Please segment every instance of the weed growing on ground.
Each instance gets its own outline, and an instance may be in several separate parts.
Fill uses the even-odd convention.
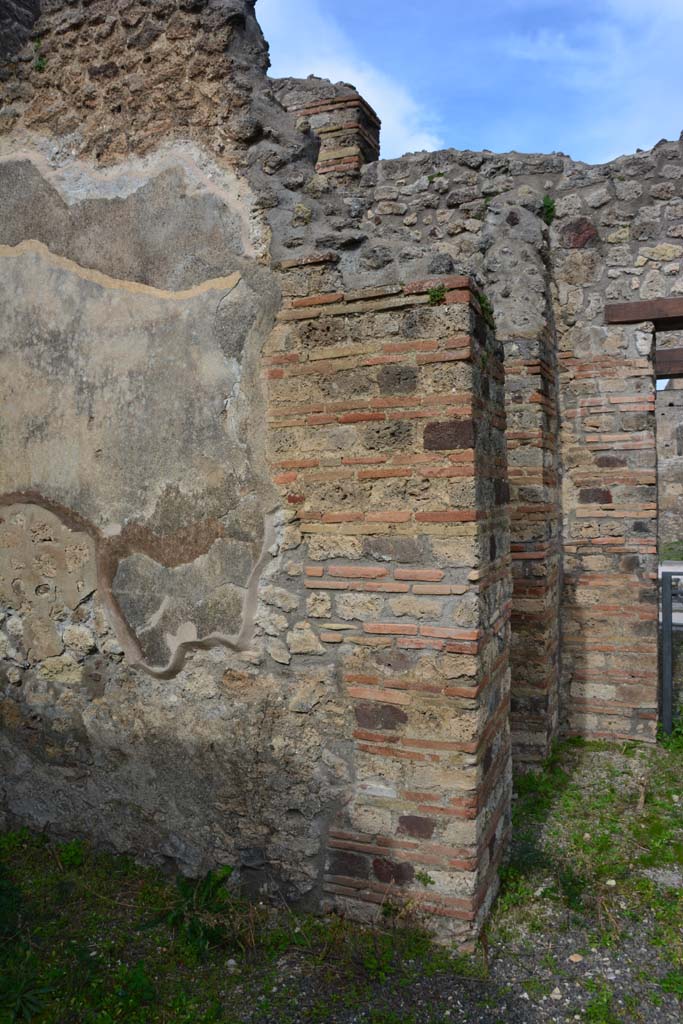
[[[683,970],[679,969],[670,971],[662,980],[661,986],[663,991],[675,994],[680,999],[683,1001]]]
[[[75,839],[60,846],[58,850],[59,859],[64,868],[78,868],[84,863],[86,851],[84,843],[80,839]]]
[[[621,1018],[614,1012],[614,997],[612,991],[606,982],[596,982],[590,981],[586,983],[587,989],[594,993],[586,1005],[585,1012],[585,1019],[591,1024],[621,1024]]]
[[[683,718],[679,718],[674,722],[671,734],[665,734],[661,729],[658,737],[661,744],[665,749],[675,753],[683,754]]]

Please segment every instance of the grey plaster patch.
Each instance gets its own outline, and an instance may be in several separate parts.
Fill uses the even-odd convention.
[[[60,656],[65,649],[64,630],[72,613],[93,594],[97,586],[95,546],[91,537],[85,533],[70,529],[48,510],[28,505],[15,505],[0,509],[0,605],[3,611],[2,656],[21,665],[27,660],[35,662]]]
[[[263,259],[268,250],[268,235],[250,187],[231,167],[216,163],[206,151],[188,140],[163,141],[152,153],[142,156],[131,155],[121,164],[103,167],[84,159],[75,159],[67,138],[48,138],[23,131],[18,138],[0,137],[0,163],[29,162],[68,207],[76,206],[88,200],[126,199],[144,187],[152,180],[169,170],[180,171],[185,179],[188,194],[214,198],[240,220],[240,247],[244,256]]]
[[[0,698],[0,788],[10,820],[18,816],[32,827],[65,837],[84,833],[111,849],[133,853],[197,876],[215,864],[240,862],[239,850],[261,848],[277,891],[294,901],[318,893],[327,826],[339,803],[348,799],[349,771],[339,739],[342,715],[334,687],[323,670],[312,677],[300,676],[297,689],[261,672],[226,670],[225,653],[197,652],[176,679],[159,681],[142,672],[112,666],[97,656],[86,659],[80,687],[31,677],[11,700]],[[300,692],[314,689],[318,695],[317,714],[300,700]]]
[[[121,559],[121,601],[112,593],[113,606],[122,616],[129,657],[164,675],[178,671],[187,652],[197,646],[226,643],[238,650],[248,646],[254,626],[258,575],[266,566],[274,539],[271,513],[277,503],[266,465],[259,361],[280,297],[269,273],[240,255],[239,217],[207,193],[190,198],[182,169],[169,169],[127,199],[87,201],[68,207],[30,164],[0,164],[0,180],[14,197],[0,249],[4,319],[0,327],[1,393],[9,427],[0,440],[0,494],[23,495],[81,518],[100,541],[100,585],[107,593]],[[150,232],[146,256],[137,255],[143,233]],[[18,237],[42,232],[49,244]],[[154,234],[153,222],[176,224]]]
[[[30,159],[0,162],[0,205],[4,212],[0,230],[0,244],[16,245],[26,239],[41,240],[53,252],[110,275],[166,289],[188,288],[210,278],[222,276],[237,268],[237,261],[243,249],[242,218],[211,192],[193,187],[182,166],[167,167],[126,197],[89,198],[86,193],[79,202],[68,205]]]
[[[215,542],[206,554],[178,567],[166,567],[141,554],[134,554],[121,561],[113,585],[113,591],[127,619],[134,627],[145,660],[153,664],[166,664],[177,646],[179,637],[191,640],[217,632],[236,635],[239,631],[243,601],[254,558],[250,545],[221,539]]]

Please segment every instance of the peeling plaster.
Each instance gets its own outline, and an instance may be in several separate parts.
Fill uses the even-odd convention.
[[[160,668],[146,663],[137,637],[157,625],[162,615],[167,597],[163,598],[155,616],[136,632],[123,614],[112,589],[112,582],[121,559],[135,553],[144,553],[166,567],[181,564],[174,553],[176,538],[171,535],[160,537],[138,527],[124,530],[114,538],[106,536],[91,523],[78,514],[38,494],[26,492],[0,495],[0,508],[25,505],[45,509],[57,518],[71,531],[88,534],[95,546],[98,595],[106,608],[113,628],[131,666],[142,670],[155,678],[168,679],[178,674],[184,666],[188,654],[193,651],[221,647],[237,652],[247,651],[254,640],[259,586],[276,547],[276,512],[270,512],[265,516],[262,548],[252,570],[245,590],[241,627],[238,633],[231,635],[215,632],[203,637],[191,633],[195,624],[185,623],[174,636],[167,635],[176,647],[168,664]],[[195,547],[192,557],[204,552]]]
[[[0,164],[28,161],[34,165],[43,178],[55,188],[67,205],[74,206],[88,199],[126,199],[164,171],[181,167],[187,176],[189,195],[204,191],[216,197],[232,212],[239,212],[241,226],[241,238],[244,255],[260,260],[266,259],[268,252],[269,232],[254,206],[253,196],[247,183],[231,168],[217,165],[201,148],[188,142],[178,142],[164,145],[145,157],[130,157],[124,164],[102,167],[82,159],[74,159],[70,151],[31,133],[27,133],[24,145],[10,145],[6,138],[0,136]]]
[[[163,300],[182,301],[196,297],[209,291],[220,290],[225,298],[239,283],[242,276],[237,272],[225,277],[209,279],[191,288],[174,291],[157,288],[134,281],[114,278],[93,269],[84,267],[69,259],[52,253],[45,244],[34,239],[28,239],[15,246],[0,245],[0,258],[15,258],[25,254],[35,253],[48,261],[51,265],[74,274],[82,279],[96,284],[104,288],[127,291],[133,294],[144,295]]]

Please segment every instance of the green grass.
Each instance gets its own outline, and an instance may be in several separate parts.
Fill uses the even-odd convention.
[[[501,892],[490,928],[491,942],[518,941],[523,937],[561,927],[584,930],[591,946],[617,952],[635,923],[648,922],[644,937],[671,969],[660,980],[648,973],[652,1006],[661,1002],[661,991],[683,999],[683,890],[662,887],[646,872],[661,870],[683,873],[683,733],[680,726],[656,748],[625,743],[621,748],[576,739],[555,750],[541,771],[525,774],[516,781],[517,797],[513,808],[513,852],[503,875]],[[624,1018],[607,983],[586,982],[585,1020],[600,1024],[648,1018],[644,1009],[623,1001],[629,1016]]]
[[[471,992],[474,1005],[499,1006],[502,988],[488,974],[492,959],[508,958],[515,999],[524,988],[532,1004],[544,1000],[562,978],[582,978],[555,942],[569,928],[573,949],[590,962],[594,949],[617,957],[635,925],[648,948],[646,967],[637,978],[647,997],[613,991],[594,969],[584,977],[582,1019],[595,1024],[648,1020],[648,1009],[683,997],[683,889],[663,888],[648,871],[683,871],[683,744],[676,736],[655,748],[574,741],[556,749],[541,770],[518,777],[514,807],[514,841],[497,903],[479,950],[468,956],[434,945],[418,922],[406,927],[389,913],[382,930],[369,930],[336,916],[318,918],[243,900],[227,866],[195,881],[174,877],[92,849],[79,839],[57,845],[25,830],[0,835],[0,1024],[31,1020],[39,1024],[256,1024],[261,1021],[312,1024],[356,1020],[369,1024],[443,1024],[449,1003],[423,999],[419,986],[433,982],[435,992]]]
[[[592,1024],[620,1024],[622,1018],[617,1015],[614,1009],[614,995],[608,984],[604,981],[598,982],[589,981],[585,984],[589,991],[594,993],[586,1004],[585,1019]]]
[[[479,977],[482,959],[462,957],[434,944],[423,929],[388,918],[384,930],[365,929],[338,916],[323,918],[295,914],[245,900],[230,884],[230,868],[216,870],[198,881],[168,877],[156,871],[94,850],[79,840],[51,846],[45,838],[22,830],[0,836],[0,1024],[30,1019],[46,1024],[111,1024],[120,1020],[130,1024],[233,1024],[244,1019],[231,1008],[247,1005],[257,1008],[258,1016],[282,1019],[298,1005],[297,984],[277,984],[277,965],[284,956],[313,978],[321,997],[306,1007],[306,1021],[328,1021],[331,1006],[354,1011],[371,1004],[371,992],[390,985],[409,989],[416,979],[441,975]],[[389,1024],[396,1018],[393,1010],[379,1006],[367,1020]],[[235,969],[225,970],[231,959]]]
[[[663,543],[660,545],[659,556],[661,560],[669,560],[676,561],[683,560],[683,541]]]

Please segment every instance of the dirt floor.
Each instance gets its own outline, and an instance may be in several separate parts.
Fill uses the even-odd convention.
[[[365,930],[337,918],[316,919],[243,902],[230,886],[229,867],[196,883],[171,879],[122,858],[94,852],[77,839],[57,846],[24,831],[0,834],[0,1022],[27,1021],[73,1024],[286,1024],[322,1022],[385,1024],[532,1024],[536,1022],[679,1024],[683,1018],[683,730],[657,748],[573,742],[559,748],[541,773],[521,777],[517,783],[514,845],[494,914],[475,954],[466,957],[432,945],[419,927],[404,927],[387,904],[381,930]]]

